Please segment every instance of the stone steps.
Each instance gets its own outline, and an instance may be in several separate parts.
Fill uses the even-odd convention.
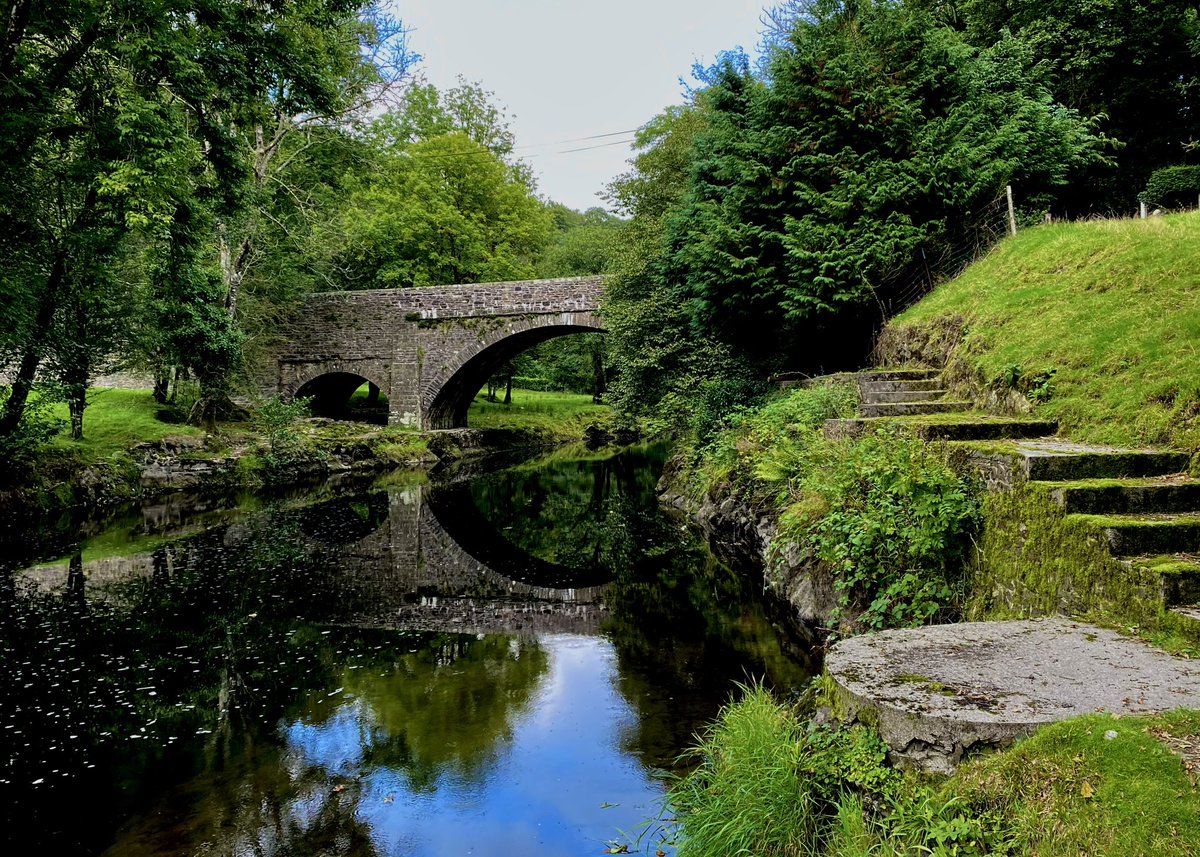
[[[1169,614],[1177,629],[1186,636],[1194,640],[1200,640],[1200,602],[1171,608]]]
[[[921,390],[861,391],[862,402],[864,405],[923,402],[929,402],[943,399],[947,391],[943,389]]]
[[[1051,499],[1069,514],[1093,514],[1181,513],[1200,510],[1200,482],[1180,476],[1168,476],[1155,479],[1097,480],[1084,480],[1069,482],[1051,483]]]
[[[853,373],[851,377],[859,383],[890,382],[923,382],[936,381],[941,378],[941,370],[917,368],[895,368],[891,369],[884,369],[870,370]]]
[[[1043,440],[1020,443],[1015,446],[1014,451],[1027,478],[1034,481],[1057,481],[1154,477],[1180,473],[1188,468],[1189,456],[1185,453],[1165,451],[1129,450],[1079,445],[1048,438]]]
[[[1162,595],[1163,607],[1170,608],[1200,603],[1200,556],[1189,554],[1171,554],[1165,555],[1128,558],[1119,560],[1120,565],[1133,572],[1139,577],[1150,575],[1157,577]]]
[[[1117,557],[1133,557],[1145,555],[1200,552],[1200,511],[1182,514],[1096,515],[1073,515],[1069,517],[1095,530],[1105,539],[1112,554]]]
[[[972,406],[968,401],[935,401],[902,402],[870,404],[865,403],[860,406],[860,416],[864,418],[883,418],[890,417],[923,416],[938,414],[957,413],[967,411]]]
[[[1057,424],[1053,421],[980,416],[964,414],[961,419],[881,418],[859,418],[826,421],[823,432],[829,439],[845,439],[859,437],[872,431],[890,426],[903,426],[924,440],[951,441],[980,441],[1041,438],[1053,435],[1057,430]]]
[[[940,377],[926,379],[912,380],[858,380],[859,390],[865,395],[883,393],[910,393],[936,391],[944,393]]]

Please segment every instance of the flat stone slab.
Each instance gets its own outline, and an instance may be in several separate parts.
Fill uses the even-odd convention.
[[[1127,714],[1152,713],[1183,707],[1200,707],[1200,662],[1176,658],[1141,641],[1104,629],[1058,617],[1036,620],[955,624],[869,634],[838,642],[826,657],[826,669],[838,687],[839,703],[850,719],[875,725],[899,762],[943,773],[949,773],[968,753],[1003,747],[1048,723],[1099,711]]]

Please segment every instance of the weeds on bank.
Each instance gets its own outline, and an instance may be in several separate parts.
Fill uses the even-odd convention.
[[[892,854],[950,857],[1006,853],[1004,836],[993,817],[976,817],[972,807],[888,766],[886,745],[871,731],[861,727],[841,729],[810,725],[797,709],[777,703],[761,686],[746,688],[744,699],[725,708],[691,753],[699,762],[694,770],[674,784],[668,800],[678,817],[678,857],[713,857],[745,853],[761,857],[851,857]]]
[[[849,383],[799,389],[754,410],[738,414],[732,426],[692,455],[689,482],[693,497],[731,496],[747,508],[778,516],[778,530],[769,559],[823,567],[830,572],[840,597],[842,617],[869,628],[910,626],[952,617],[963,601],[965,561],[980,520],[979,487],[957,475],[942,451],[895,427],[855,439],[829,440],[821,430],[826,420],[850,415],[858,407],[857,387]]]
[[[858,613],[857,623],[868,628],[915,626],[947,617],[963,603],[964,570],[973,535],[980,522],[979,490],[950,467],[941,450],[901,431],[881,431],[850,442],[812,438],[786,487],[790,501],[780,517],[779,544],[796,548],[802,561],[823,564],[832,574],[844,614]]]

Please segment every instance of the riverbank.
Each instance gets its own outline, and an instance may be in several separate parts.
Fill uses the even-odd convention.
[[[1196,214],[1149,221],[1058,225],[1026,231],[893,322],[880,339],[877,359],[913,370],[831,378],[827,386],[788,390],[763,407],[735,416],[713,441],[681,451],[661,485],[664,501],[684,511],[706,537],[763,566],[769,586],[794,616],[833,640],[881,629],[936,625],[945,645],[936,653],[923,632],[893,632],[855,641],[860,654],[823,677],[809,706],[794,708],[754,693],[730,707],[698,750],[703,774],[678,790],[684,856],[728,853],[862,855],[876,853],[1196,855],[1200,716],[1193,710],[1145,715],[1196,700],[1179,682],[1155,705],[1128,666],[1136,658],[1106,656],[1096,640],[1118,640],[1191,676],[1200,650],[1200,487],[1197,464],[1195,364],[1185,355],[1200,309],[1194,285]],[[1033,667],[1006,681],[975,645],[962,619],[982,634],[998,621],[1063,616],[1089,684],[1117,682],[1114,711],[1057,722],[1003,750],[1024,727],[993,743],[971,726],[945,743],[941,777],[902,773],[909,749],[938,753],[929,730],[898,737],[881,722],[916,693],[914,719],[944,710],[983,721],[1034,704],[1037,721],[1058,719]],[[1036,648],[1048,667],[1061,668],[1069,659],[1052,641]],[[784,783],[787,799],[747,786],[773,780]],[[763,804],[736,807],[721,795],[745,792]],[[903,644],[916,652],[907,662],[898,658]],[[1012,622],[1024,634],[1040,623]]]
[[[435,432],[287,414],[280,418],[253,412],[243,421],[219,423],[214,433],[175,420],[171,411],[156,404],[148,390],[104,389],[92,391],[83,440],[77,442],[59,434],[27,458],[7,463],[0,492],[0,514],[25,517],[71,510],[89,512],[182,490],[203,493],[224,493],[308,482],[340,474],[371,473],[396,468],[430,468],[456,460],[514,450],[532,450],[573,442],[629,442],[637,433],[616,418],[608,407],[593,404],[589,396],[516,391],[511,406],[477,400],[468,418],[479,427]]]

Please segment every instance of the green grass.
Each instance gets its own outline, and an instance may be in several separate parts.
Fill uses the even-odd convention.
[[[100,460],[125,451],[140,443],[157,442],[168,436],[204,437],[203,429],[193,426],[159,421],[157,414],[161,407],[154,399],[150,390],[92,389],[88,395],[88,406],[84,412],[83,439],[79,441],[71,440],[68,428],[53,440],[51,445],[53,449],[77,452],[89,460]],[[68,416],[66,404],[55,404],[52,409],[52,415],[65,421]]]
[[[530,430],[566,436],[578,440],[587,425],[610,418],[612,411],[607,405],[594,405],[591,395],[556,392],[545,392],[513,389],[511,404],[506,405],[500,402],[487,402],[483,394],[477,395],[468,412],[468,425],[473,428],[496,428]]]
[[[1049,725],[1014,747],[969,761],[948,779],[903,775],[888,767],[880,740],[865,728],[812,728],[797,709],[778,703],[760,689],[751,689],[742,701],[726,708],[694,749],[700,765],[671,789],[672,808],[678,813],[679,857],[849,855],[1037,855],[1041,857],[1194,857],[1200,853],[1200,791],[1193,780],[1200,762],[1200,712],[1180,710],[1152,717],[1117,717],[1101,713]]]
[[[1091,715],[1046,727],[1011,749],[967,765],[945,788],[974,806],[1000,812],[1007,820],[1017,853],[1052,857],[1087,854],[1115,857],[1187,856],[1200,854],[1200,793],[1179,758],[1160,739],[1196,746],[1200,739],[1200,712],[1181,710],[1154,717],[1117,718],[1107,714]]]
[[[885,337],[885,358],[917,355],[932,363],[949,356],[952,380],[970,386],[978,399],[1015,386],[1019,400],[1046,370],[1053,370],[1048,399],[1035,407],[1034,416],[1058,420],[1063,434],[1082,441],[1123,446],[1170,445],[1190,450],[1200,449],[1200,212],[1153,218],[1049,225],[1032,228],[1005,242],[953,282],[944,285],[894,321]]]
[[[672,787],[670,799],[681,820],[677,857],[712,857],[741,854],[768,857],[775,855],[817,855],[818,810],[812,784],[802,775],[800,761],[802,726],[790,709],[777,704],[763,688],[755,688],[739,703],[726,707],[692,752],[700,766]]]

